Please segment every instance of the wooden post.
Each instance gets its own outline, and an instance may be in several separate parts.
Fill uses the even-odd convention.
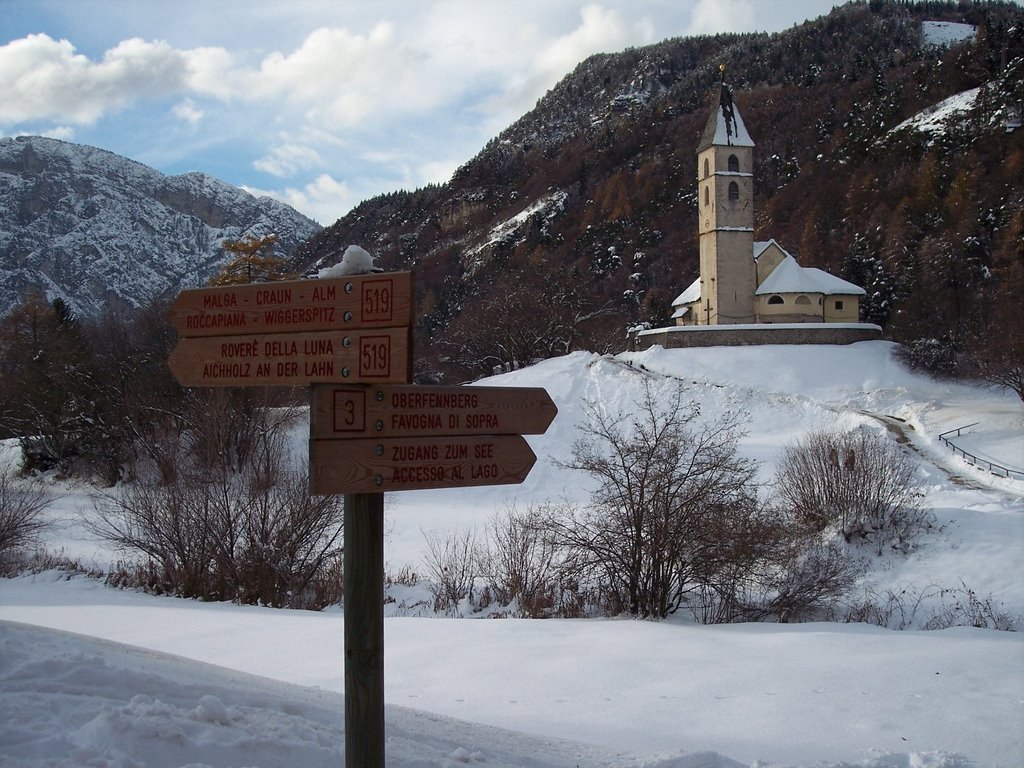
[[[344,576],[345,712],[345,768],[383,768],[385,764],[384,751],[383,604],[383,493],[345,494],[344,507]]]

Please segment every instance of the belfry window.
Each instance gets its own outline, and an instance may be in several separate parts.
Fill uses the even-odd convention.
[[[735,182],[730,182],[728,188],[728,199],[731,201],[738,201],[740,196],[739,193],[739,185]]]
[[[739,172],[739,161],[737,155],[731,154],[728,158],[728,172]]]
[[[704,203],[707,207],[710,203],[710,196],[709,187],[705,185],[704,192]]]
[[[710,174],[710,169],[709,160],[705,157],[704,164],[704,176],[706,179]]]

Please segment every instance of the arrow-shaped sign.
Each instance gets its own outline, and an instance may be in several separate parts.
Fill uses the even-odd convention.
[[[321,330],[410,326],[412,322],[412,274],[408,272],[389,272],[328,279],[313,279],[191,289],[182,291],[171,305],[168,316],[181,337],[198,337],[300,332]]]
[[[407,382],[411,369],[409,357],[410,345],[409,328],[384,328],[380,329],[346,332],[321,332],[290,334],[274,334],[181,339],[169,358],[170,370],[182,386],[302,386],[318,382]]]
[[[386,437],[500,434],[543,434],[557,414],[556,406],[543,388],[406,385],[355,386],[335,385],[316,385],[312,395],[310,436],[315,439],[344,439],[366,437]]]
[[[435,438],[402,438],[310,441],[310,489],[313,494],[346,494],[522,483],[537,459],[523,437],[516,435],[499,436],[462,436]]]

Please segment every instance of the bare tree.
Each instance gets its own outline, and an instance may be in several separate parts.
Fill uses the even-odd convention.
[[[597,320],[612,316],[618,310],[612,305],[596,306],[585,296],[578,283],[570,282],[548,270],[538,269],[509,271],[492,284],[480,289],[483,295],[452,321],[446,330],[443,345],[452,363],[469,374],[492,375],[496,370],[511,371],[539,360],[567,354],[597,340],[591,329],[599,335]]]
[[[587,473],[599,481],[589,507],[569,508],[550,522],[557,541],[565,554],[564,569],[598,577],[618,599],[622,610],[642,617],[663,617],[677,610],[697,583],[709,585],[731,555],[736,539],[715,534],[725,529],[737,530],[736,521],[752,521],[758,514],[754,463],[738,455],[739,414],[708,423],[699,420],[699,407],[684,403],[681,387],[660,399],[648,380],[634,415],[609,413],[597,402],[586,403],[588,422],[581,427],[586,435],[573,446],[572,458],[562,466]]]

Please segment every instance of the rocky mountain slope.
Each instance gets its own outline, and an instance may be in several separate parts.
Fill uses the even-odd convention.
[[[511,366],[556,349],[621,347],[626,324],[668,322],[671,301],[697,275],[696,148],[722,68],[755,142],[756,238],[775,238],[805,265],[827,269],[868,289],[864,319],[882,324],[895,340],[937,339],[953,350],[1005,323],[1002,310],[1024,301],[1024,129],[1024,8],[1012,3],[870,1],[846,4],[827,16],[778,33],[681,38],[586,60],[443,185],[371,198],[302,246],[296,258],[313,265],[328,260],[348,243],[360,243],[389,268],[416,268],[420,290],[418,350],[431,350],[437,370],[454,364],[463,374]],[[495,323],[553,343],[526,343],[520,356],[480,351],[517,346],[494,332]],[[975,95],[937,121],[906,121],[965,91]],[[555,328],[537,323],[570,306]]]
[[[39,137],[0,138],[0,315],[18,303],[32,287],[41,289],[49,299],[61,298],[80,316],[94,315],[105,307],[139,307],[205,281],[224,260],[223,241],[277,232],[279,253],[284,256],[319,230],[319,226],[290,207],[269,198],[257,198],[240,189],[198,172],[169,177],[141,164],[100,149]]]

